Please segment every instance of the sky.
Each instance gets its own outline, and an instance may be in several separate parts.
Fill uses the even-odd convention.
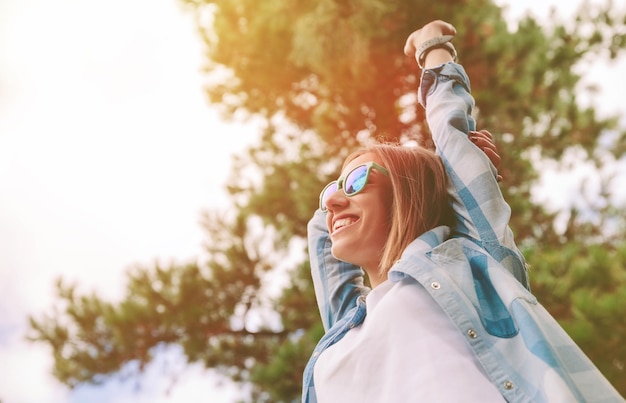
[[[231,403],[239,393],[227,383],[197,366],[186,366],[175,347],[162,352],[141,382],[111,382],[102,387],[85,387],[71,392],[51,376],[52,358],[45,346],[23,341],[28,316],[48,312],[55,298],[54,280],[59,276],[76,283],[83,292],[96,291],[101,297],[114,300],[123,296],[125,270],[137,264],[195,260],[202,252],[203,233],[199,223],[201,211],[229,205],[223,188],[231,166],[231,155],[241,152],[258,137],[255,125],[223,122],[207,104],[202,89],[202,49],[191,15],[175,0],[110,0],[105,2],[84,0],[0,0],[0,403],[165,402],[199,402]],[[615,66],[596,66],[588,78],[603,86],[602,108],[609,112],[619,111],[626,84],[617,72],[626,67],[624,63]],[[543,16],[550,4],[558,4],[560,14],[567,15],[579,1],[562,0],[542,1],[530,0],[523,6]],[[511,2],[510,14],[512,18],[523,11],[522,4]],[[568,186],[562,179],[555,178],[553,186]],[[167,381],[172,374],[179,378],[175,385]]]
[[[240,152],[257,137],[255,128],[238,124],[224,124],[208,106],[202,90],[202,49],[190,15],[174,0],[114,0],[104,1],[61,0],[1,0],[0,5],[0,235],[0,402],[9,403],[121,401],[123,395],[136,402],[139,395],[152,403],[165,387],[153,387],[135,394],[135,384],[111,386],[97,389],[98,401],[86,389],[71,394],[50,376],[52,360],[46,346],[22,341],[28,315],[49,312],[55,297],[54,280],[60,274],[86,292],[97,291],[102,297],[115,299],[122,296],[125,270],[134,264],[192,260],[201,253],[202,231],[199,221],[203,209],[226,206],[227,202],[223,189],[233,153]],[[188,390],[213,396],[212,401],[218,401],[219,389],[197,368],[189,370],[165,401],[193,401],[182,397]],[[170,351],[170,361],[181,358]],[[234,394],[223,392],[225,401]]]

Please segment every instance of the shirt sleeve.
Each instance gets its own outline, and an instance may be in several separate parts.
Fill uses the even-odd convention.
[[[317,301],[325,331],[327,331],[351,309],[355,306],[359,297],[368,293],[370,289],[364,285],[364,271],[359,267],[336,259],[331,252],[332,245],[326,225],[325,213],[318,209],[308,224],[307,231],[309,254],[312,277]]]
[[[511,272],[525,287],[529,289],[528,278],[524,258],[516,245],[509,224],[511,209],[504,199],[497,182],[497,171],[487,156],[469,140],[468,134],[470,130],[475,130],[475,122],[472,116],[474,100],[470,92],[470,81],[465,71],[461,65],[451,62],[423,71],[419,92],[419,102],[425,107],[427,119],[437,151],[442,160],[448,175],[448,191],[456,219],[453,229],[453,236],[467,237],[477,243]]]

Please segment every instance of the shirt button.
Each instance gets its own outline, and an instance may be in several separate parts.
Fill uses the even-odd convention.
[[[351,329],[355,327],[355,326],[354,322],[350,322],[349,324],[349,328]]]
[[[439,283],[435,281],[436,282],[432,282],[430,286],[432,286],[430,287],[436,290],[440,289],[440,283]]]
[[[314,359],[315,358],[319,356],[320,354],[320,352],[319,351],[315,351],[313,354]]]
[[[467,331],[467,335],[472,339],[476,339],[477,337],[477,333],[474,329],[470,329]]]
[[[503,385],[506,390],[510,390],[513,389],[514,385],[512,381],[508,380],[506,381],[505,381]]]

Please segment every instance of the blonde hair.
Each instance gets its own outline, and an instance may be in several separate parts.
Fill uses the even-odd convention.
[[[447,176],[441,159],[431,150],[420,147],[408,147],[393,143],[377,143],[356,151],[349,155],[344,162],[344,167],[352,160],[365,153],[374,153],[380,157],[383,166],[389,171],[393,195],[392,206],[390,210],[390,231],[384,247],[379,266],[379,273],[385,275],[394,263],[400,258],[403,251],[413,240],[425,232],[440,225],[451,225],[453,218],[447,192]]]

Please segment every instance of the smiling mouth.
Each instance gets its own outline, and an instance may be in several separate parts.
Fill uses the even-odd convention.
[[[333,233],[340,229],[348,226],[358,221],[358,218],[354,217],[350,217],[348,218],[344,218],[336,220],[333,224]]]

